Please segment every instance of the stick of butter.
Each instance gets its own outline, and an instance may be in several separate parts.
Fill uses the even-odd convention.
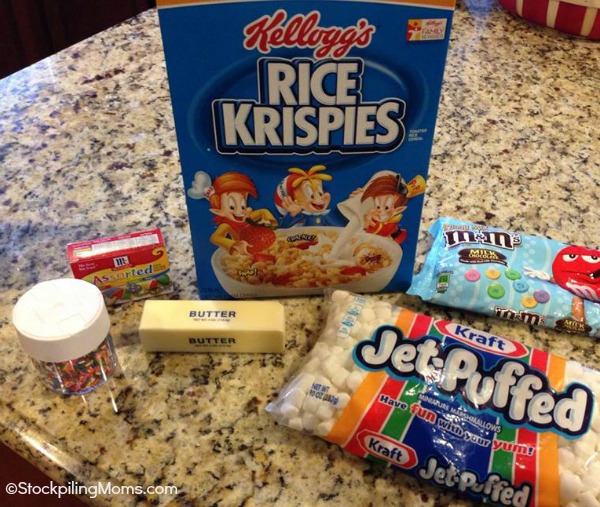
[[[145,302],[139,329],[140,340],[146,351],[198,352],[273,353],[282,353],[284,349],[285,318],[283,304],[271,301],[192,301],[170,300],[149,300]]]

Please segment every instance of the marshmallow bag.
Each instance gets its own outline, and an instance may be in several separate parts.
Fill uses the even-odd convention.
[[[388,464],[426,482],[450,489],[477,501],[506,506],[574,506],[599,507],[600,503],[600,417],[596,399],[600,391],[600,373],[579,364],[514,341],[449,321],[437,320],[372,298],[338,290],[331,293],[328,316],[321,336],[304,363],[267,409],[280,424],[325,439],[358,456]]]

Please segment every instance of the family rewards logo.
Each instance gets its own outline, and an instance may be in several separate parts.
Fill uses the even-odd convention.
[[[407,24],[406,41],[425,41],[444,40],[446,36],[447,20],[442,18],[443,19],[409,19]]]
[[[236,97],[215,99],[212,104],[215,139],[218,152],[224,154],[262,154],[357,153],[392,152],[403,143],[406,131],[403,121],[406,110],[406,102],[396,97],[387,97],[373,101],[364,100],[362,94],[365,66],[363,59],[348,56],[352,48],[365,48],[371,44],[376,30],[367,19],[361,18],[352,26],[321,26],[321,14],[317,11],[289,16],[286,10],[278,9],[272,14],[261,17],[243,27],[243,47],[249,51],[256,51],[261,55],[270,55],[276,48],[312,49],[312,55],[288,57],[264,56],[257,58],[257,80],[258,100]]]

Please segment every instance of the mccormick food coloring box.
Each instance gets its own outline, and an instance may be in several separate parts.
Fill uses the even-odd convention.
[[[67,244],[68,258],[74,277],[92,283],[100,289],[107,305],[118,304],[171,292],[173,288],[169,273],[170,267],[166,246],[160,229],[155,229]]]
[[[332,285],[356,292],[405,291],[411,282],[418,231],[454,5],[454,0],[368,1],[222,1],[158,0],[160,18],[201,299],[270,297],[320,293]]]

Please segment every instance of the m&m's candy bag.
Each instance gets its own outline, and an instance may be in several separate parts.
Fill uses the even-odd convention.
[[[500,317],[533,325],[550,327],[563,332],[600,336],[600,250],[567,244],[549,239],[442,217],[429,229],[433,242],[422,269],[415,277],[408,293],[419,296],[425,301]]]

